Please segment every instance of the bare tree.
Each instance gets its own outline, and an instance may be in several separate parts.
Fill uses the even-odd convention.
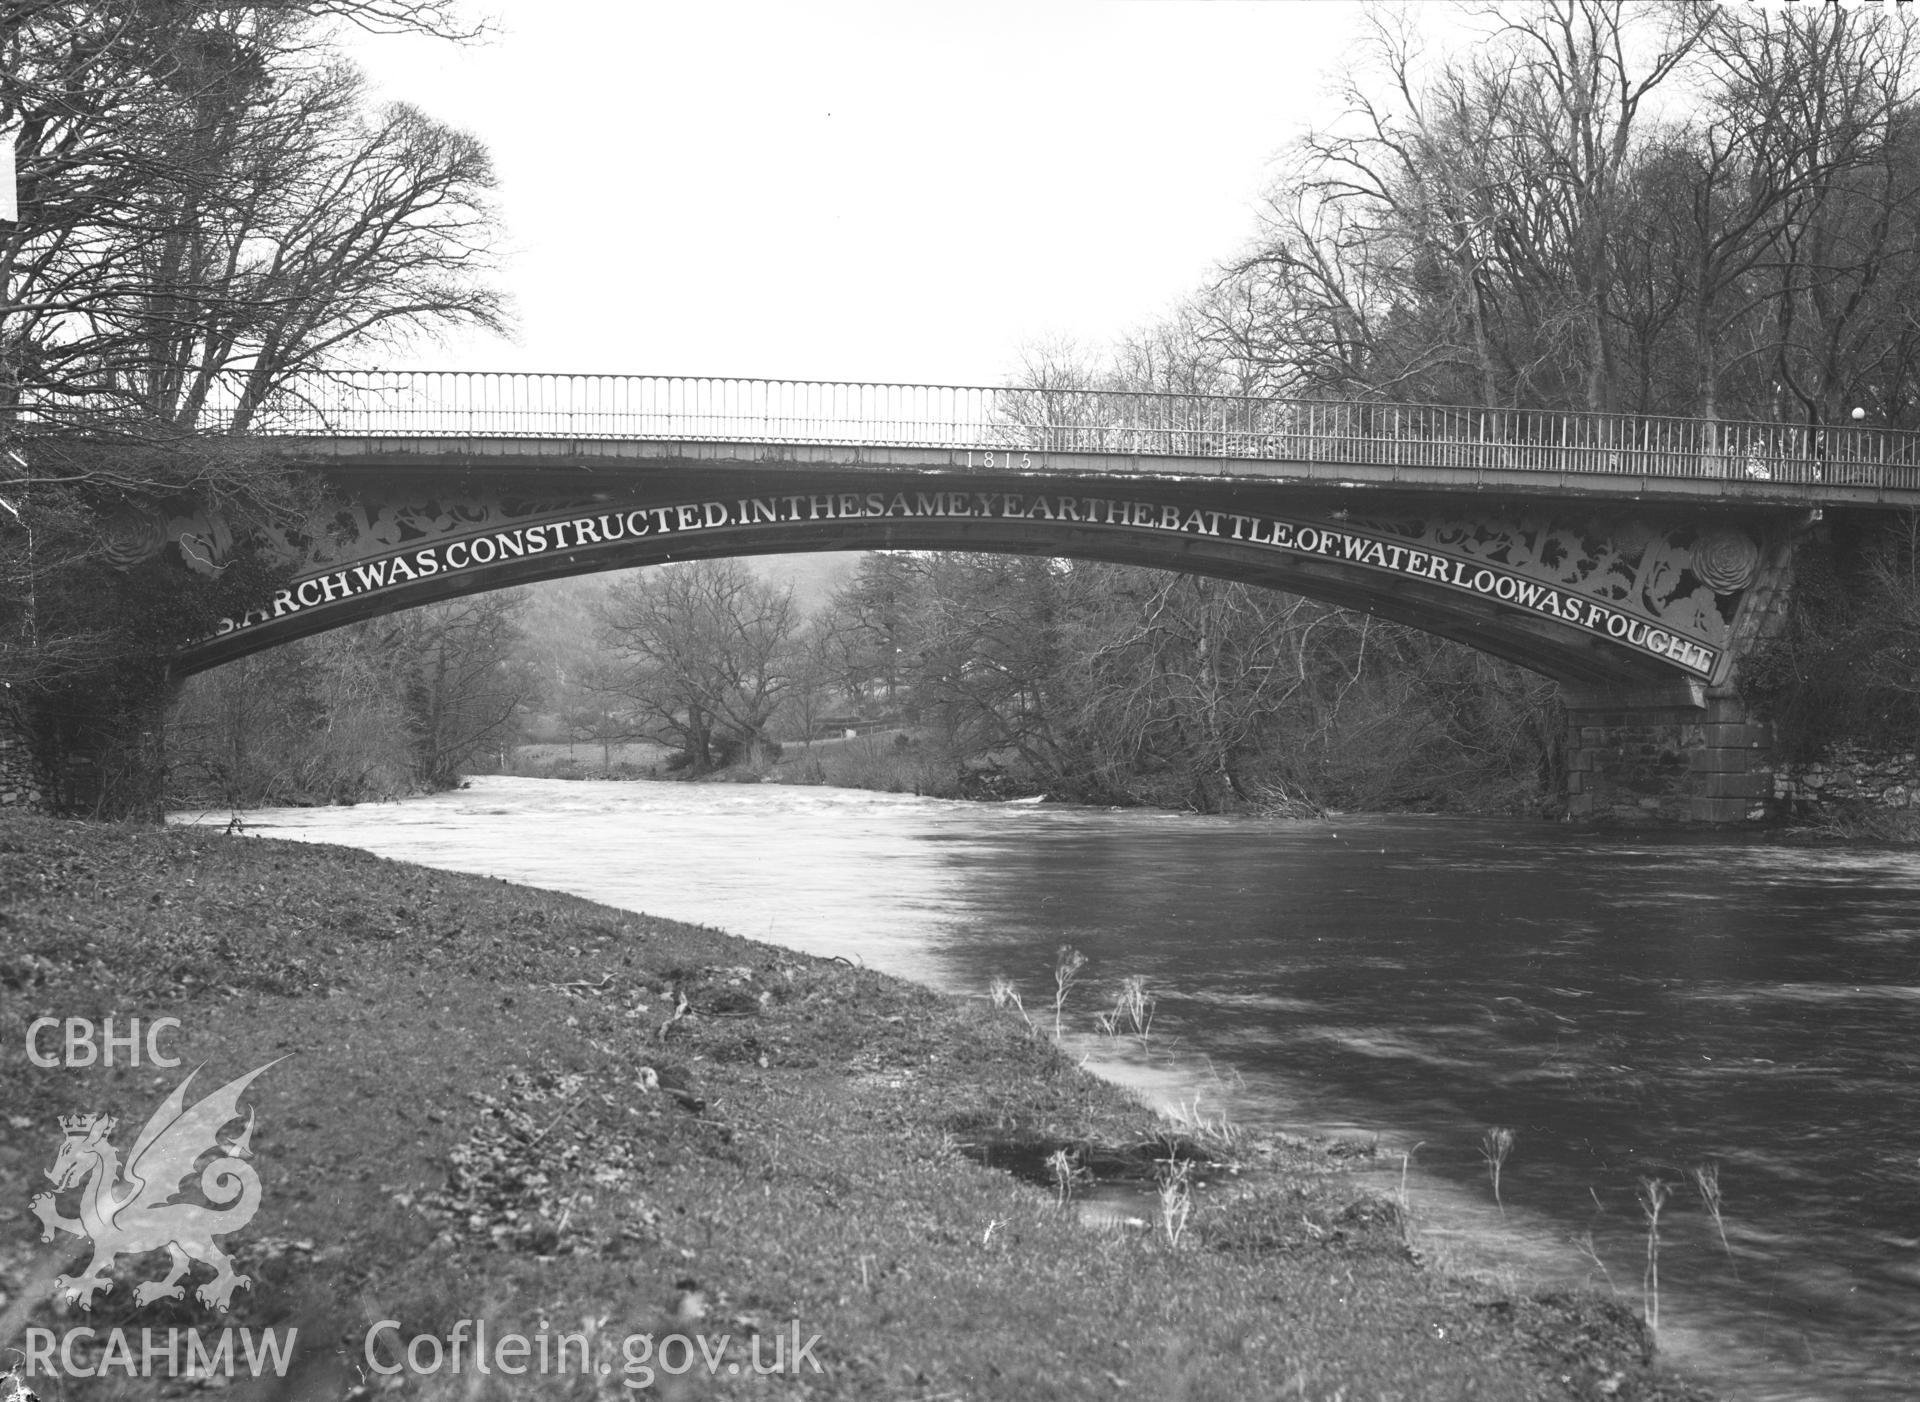
[[[200,425],[245,428],[266,396],[292,376],[335,364],[349,351],[444,325],[500,326],[499,298],[484,283],[493,228],[490,163],[476,142],[400,104],[369,114],[358,73],[328,54],[311,18],[290,7],[179,7],[156,27],[102,11],[89,53],[77,58],[49,17],[0,29],[17,63],[0,89],[0,120],[18,124],[22,217],[0,245],[8,296],[0,337],[16,392],[35,419],[148,434]]]
[[[1015,556],[942,552],[920,558],[905,656],[910,658],[914,715],[935,728],[943,749],[957,756],[980,757],[1010,751],[1041,781],[1070,793],[1081,787],[1081,765],[1063,721],[1064,693],[1059,681],[1069,662],[1065,632],[1071,567],[1062,561]]]
[[[1294,164],[1275,189],[1261,240],[1230,270],[1272,313],[1269,353],[1296,360],[1296,376],[1335,388],[1378,390],[1409,399],[1611,408],[1618,402],[1619,244],[1633,164],[1649,123],[1647,105],[1698,45],[1704,20],[1694,7],[1636,10],[1616,0],[1554,0],[1548,4],[1481,7],[1480,45],[1469,57],[1428,62],[1412,29],[1379,14],[1371,40],[1376,62],[1356,69],[1344,85],[1345,114],[1298,144]]]
[[[910,640],[910,617],[919,576],[924,567],[923,558],[902,551],[864,554],[854,576],[833,593],[827,611],[813,623],[815,645],[831,678],[851,706],[869,711],[896,712],[902,704],[902,666]]]
[[[632,573],[614,586],[601,610],[602,640],[624,665],[619,685],[642,733],[678,748],[694,776],[705,774],[739,756],[763,752],[770,745],[769,724],[795,681],[797,661],[795,641],[801,623],[790,590],[763,583],[737,560],[723,559],[657,566]]]
[[[169,718],[170,793],[177,800],[213,800],[234,806],[394,797],[414,787],[414,761],[405,704],[391,670],[371,642],[373,624],[340,629],[247,657],[190,679]]]
[[[400,679],[413,746],[416,778],[428,788],[448,788],[490,751],[498,752],[515,739],[518,719],[537,699],[539,690],[534,671],[514,652],[523,600],[517,592],[507,591],[470,596],[409,611],[386,622],[375,646]]]

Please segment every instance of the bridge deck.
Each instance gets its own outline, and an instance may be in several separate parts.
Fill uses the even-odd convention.
[[[1864,428],[1409,405],[1370,402],[714,378],[408,371],[349,373],[303,383],[276,399],[253,424],[260,435],[303,440],[301,455],[360,462],[442,459],[454,454],[524,462],[673,460],[826,466],[1295,479],[1357,485],[1726,499],[1730,502],[1920,506],[1920,434]]]

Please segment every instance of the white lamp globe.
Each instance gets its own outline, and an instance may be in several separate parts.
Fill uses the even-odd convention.
[[[1851,418],[1856,421],[1864,419],[1866,412],[1863,407],[1856,406],[1851,411]]]

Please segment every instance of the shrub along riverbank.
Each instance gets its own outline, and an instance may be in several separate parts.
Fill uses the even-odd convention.
[[[829,1398],[1704,1398],[1648,1363],[1643,1331],[1623,1306],[1594,1297],[1519,1297],[1422,1267],[1394,1204],[1359,1192],[1324,1145],[1240,1145],[1231,1171],[1110,1085],[1082,1073],[1015,1014],[833,962],[536,890],[388,862],[359,852],[217,834],[0,819],[0,1074],[0,1199],[26,1207],[62,1142],[59,1115],[111,1113],[122,1154],[177,1080],[203,1061],[192,1096],[273,1061],[247,1092],[260,1208],[226,1243],[249,1278],[224,1320],[188,1299],[135,1306],[133,1285],[165,1273],[163,1252],[121,1257],[91,1315],[53,1301],[53,1275],[86,1264],[76,1237],[45,1245],[23,1211],[0,1223],[0,1349],[86,1327],[69,1360],[105,1379],[29,1380],[42,1397],[127,1394],[108,1331],[141,1329],[298,1328],[287,1377],[244,1384],[252,1396],[336,1397],[394,1387],[407,1396],[591,1395],[738,1396]],[[1064,1147],[1078,1164],[1196,1160],[1185,1222],[1086,1227],[1057,1190],[975,1162],[989,1144],[1034,1163]],[[180,1020],[158,1043],[180,1066],[47,1066],[28,1060],[28,1026],[40,1018]],[[484,1322],[491,1365],[506,1334],[530,1340],[522,1377],[472,1371],[476,1323]],[[564,1337],[569,1373],[539,1372],[540,1340]],[[63,1037],[43,1029],[38,1049],[58,1055]]]

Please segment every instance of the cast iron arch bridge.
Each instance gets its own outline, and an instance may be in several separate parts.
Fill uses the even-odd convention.
[[[1707,728],[1679,745],[1685,772],[1654,806],[1720,820],[1747,815],[1761,795],[1762,727],[1748,726],[1729,687],[1739,659],[1772,625],[1797,546],[1831,514],[1920,508],[1920,435],[1861,428],[1317,400],[692,377],[403,371],[340,374],[293,387],[251,425],[263,453],[322,475],[334,489],[337,511],[265,541],[237,539],[220,519],[162,508],[115,523],[116,558],[128,561],[172,549],[185,567],[211,573],[240,551],[265,549],[294,570],[285,590],[181,654],[182,675],[356,619],[462,594],[584,572],[713,556],[821,550],[966,549],[1105,560],[1188,571],[1288,590],[1426,628],[1556,678],[1598,754],[1624,727]],[[1582,812],[1583,769],[1576,753],[1571,807]]]

